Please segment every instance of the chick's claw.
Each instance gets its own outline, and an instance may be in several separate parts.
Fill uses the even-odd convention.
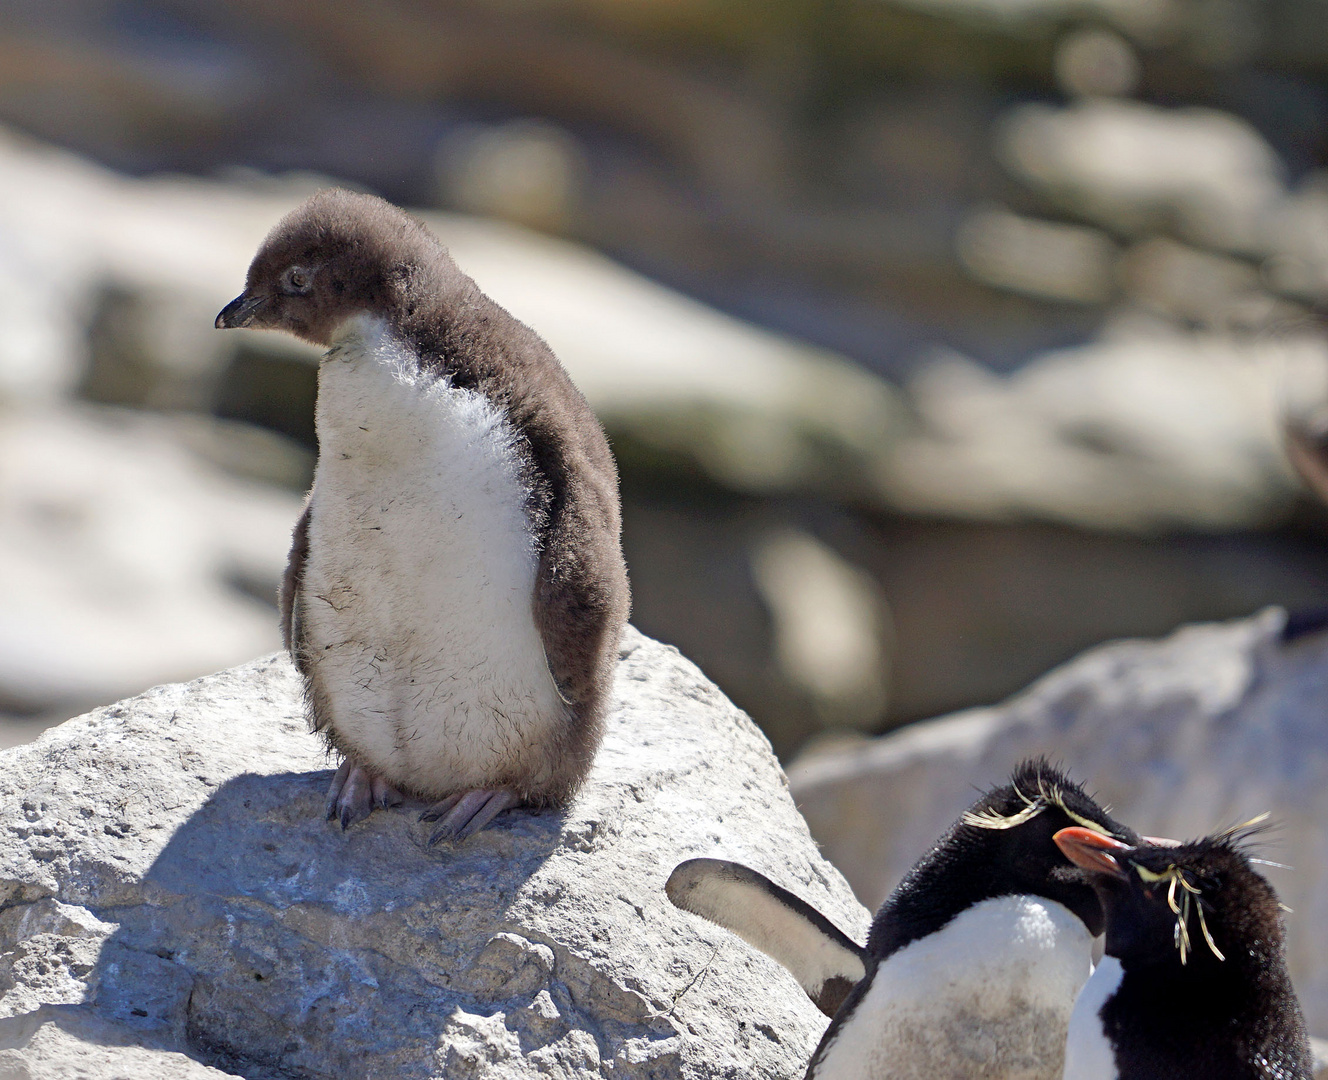
[[[486,827],[499,813],[519,805],[521,801],[516,794],[505,789],[491,790],[482,789],[448,797],[422,814],[422,820],[442,820],[429,839],[430,847],[444,839],[456,841],[463,840]]]
[[[398,805],[403,801],[403,796],[393,785],[347,757],[338,769],[328,789],[326,801],[326,816],[328,820],[339,819],[343,830],[356,822],[368,817],[375,806],[385,808]]]

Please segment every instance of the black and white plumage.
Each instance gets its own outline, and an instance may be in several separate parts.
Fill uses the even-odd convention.
[[[1177,846],[1128,845],[1073,826],[1054,838],[1065,854],[1088,873],[1099,895],[1106,919],[1105,956],[1081,993],[1071,1018],[1064,1080],[1312,1080],[1311,1058],[1303,1017],[1286,969],[1281,909],[1271,885],[1253,869],[1236,833],[1228,833]]]
[[[329,792],[328,812],[345,826],[406,793],[438,803],[426,817],[443,820],[433,838],[466,836],[512,805],[563,804],[585,778],[600,740],[617,648],[629,606],[615,465],[597,420],[544,341],[482,293],[421,223],[381,199],[332,189],[315,195],[274,227],[250,265],[245,291],[219,314],[216,326],[282,329],[328,349],[320,365],[316,419],[319,453],[312,490],[296,531],[281,596],[285,640],[305,680],[313,724],[345,758]]]
[[[985,793],[910,871],[876,914],[865,949],[858,947],[805,904],[749,869],[711,860],[693,860],[676,868],[666,888],[674,903],[730,928],[789,968],[823,1009],[839,986],[852,985],[810,1061],[807,1076],[817,1080],[944,1077],[954,1080],[1061,1080],[1066,1029],[1075,998],[1091,971],[1093,940],[1103,925],[1101,906],[1084,873],[1063,857],[1051,838],[1059,829],[1080,824],[1132,843],[1138,839],[1060,771],[1038,759],[1021,764],[1007,784]]]

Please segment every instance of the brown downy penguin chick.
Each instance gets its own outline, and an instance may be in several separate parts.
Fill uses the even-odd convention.
[[[600,741],[620,635],[629,610],[616,468],[599,422],[545,342],[480,291],[420,222],[380,198],[338,190],[317,193],[273,228],[250,265],[244,292],[218,314],[216,326],[281,329],[327,349],[320,365],[316,421],[319,455],[307,506],[298,523],[281,594],[282,626],[287,646],[304,678],[313,725],[345,758],[328,793],[327,809],[344,827],[407,794],[436,802],[424,819],[442,821],[430,841],[468,836],[510,806],[564,804],[584,780]]]

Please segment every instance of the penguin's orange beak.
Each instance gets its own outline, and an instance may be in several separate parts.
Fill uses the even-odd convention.
[[[1131,850],[1131,846],[1113,838],[1082,827],[1075,826],[1063,829],[1054,834],[1053,840],[1065,856],[1077,866],[1092,873],[1105,874],[1124,879],[1127,875],[1116,857],[1119,852]]]

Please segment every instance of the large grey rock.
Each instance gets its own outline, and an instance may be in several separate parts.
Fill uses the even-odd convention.
[[[799,1076],[826,1022],[785,971],[729,934],[671,907],[661,888],[672,867],[687,856],[719,855],[753,864],[806,897],[852,934],[863,934],[868,917],[837,872],[818,855],[765,741],[748,719],[676,651],[628,631],[608,734],[588,784],[566,813],[514,811],[465,845],[427,848],[428,828],[408,809],[379,813],[344,833],[320,815],[329,762],[303,721],[298,678],[284,658],[271,657],[185,685],[167,686],[75,719],[0,757],[0,805],[9,824],[0,848],[0,1018],[0,1076],[65,1077],[66,1062],[81,1061],[87,1077],[213,1075],[204,1065],[248,1077]]]
[[[1293,912],[1287,916],[1291,970],[1313,1031],[1328,1031],[1328,942],[1319,930],[1328,920],[1328,723],[1328,632],[1283,641],[1284,612],[1270,609],[1248,620],[1185,627],[1163,641],[1127,641],[1097,648],[1052,673],[1000,707],[973,710],[910,727],[873,742],[807,759],[790,769],[791,790],[823,849],[869,905],[880,901],[921,853],[972,799],[973,785],[988,786],[1026,755],[1043,753],[1064,764],[1141,832],[1188,839],[1271,811],[1277,828],[1256,845],[1267,858],[1290,865],[1263,868]]]
[[[173,1080],[221,1080],[237,1074],[203,1064],[150,1038],[145,1043],[137,1041],[135,1033],[113,1023],[101,1020],[80,1007],[47,1006],[0,1023],[0,1079],[9,1080],[134,1080],[141,1078],[169,1077]]]

